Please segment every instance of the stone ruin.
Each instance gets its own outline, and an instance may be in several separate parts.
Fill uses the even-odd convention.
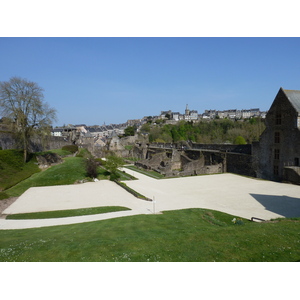
[[[145,159],[140,160],[134,164],[142,168],[159,172],[167,177],[182,176],[187,176],[205,174],[209,174],[224,173],[226,166],[226,162],[224,158],[224,155],[216,152],[195,151],[191,150],[179,151],[177,149],[173,149],[168,151],[163,150],[159,151],[151,151],[149,148],[147,155],[149,156]]]
[[[63,162],[63,161],[60,155],[53,153],[47,153],[45,154],[39,155],[36,157],[37,159],[38,164],[40,169],[45,169],[51,166],[59,164]]]

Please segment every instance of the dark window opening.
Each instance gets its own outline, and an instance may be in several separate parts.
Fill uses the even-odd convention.
[[[279,149],[274,149],[274,158],[275,160],[279,160],[279,156],[280,152]]]
[[[275,125],[281,125],[282,120],[281,115],[281,113],[277,113],[275,119]]]
[[[274,138],[274,142],[276,143],[280,143],[280,133],[279,132],[275,132]]]
[[[295,159],[295,166],[299,166],[299,158],[297,156]]]

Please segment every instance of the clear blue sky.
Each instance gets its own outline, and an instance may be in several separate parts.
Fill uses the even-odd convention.
[[[58,119],[55,125],[84,123],[88,125],[118,123],[122,123],[130,119],[136,119],[151,115],[158,115],[163,110],[184,112],[186,104],[201,113],[206,109],[239,109],[258,108],[268,110],[280,87],[287,89],[300,89],[300,38],[177,38],[87,38],[33,38],[1,37],[0,42],[0,81],[7,81],[13,76],[19,76],[38,83],[44,89],[45,101],[52,107],[56,108]]]

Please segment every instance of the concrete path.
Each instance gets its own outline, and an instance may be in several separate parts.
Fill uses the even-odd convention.
[[[223,174],[180,178],[157,180],[125,168],[126,171],[140,180],[126,181],[127,185],[150,199],[155,199],[154,203],[136,198],[114,183],[106,180],[97,182],[74,185],[30,188],[2,213],[5,214],[70,209],[101,206],[124,206],[132,209],[130,211],[118,212],[88,216],[38,220],[6,220],[0,219],[0,229],[6,229],[29,228],[79,223],[140,214],[146,214],[170,210],[190,208],[204,208],[222,211],[240,217],[249,218],[254,217],[267,220],[280,217],[300,217],[300,186],[247,178],[232,174]]]
[[[268,220],[272,218],[285,217],[300,217],[300,186],[248,178],[241,176],[227,173],[223,174],[199,176],[158,180],[153,179],[136,172],[132,175],[140,179],[137,181],[127,181],[127,185],[142,194],[152,199],[155,198],[157,211],[161,211],[190,208],[204,208],[222,211],[233,215],[250,219],[254,217]]]

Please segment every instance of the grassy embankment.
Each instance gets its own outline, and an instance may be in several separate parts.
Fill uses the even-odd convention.
[[[15,230],[0,230],[0,261],[230,261],[300,261],[300,219],[285,219],[272,223],[255,223],[243,219],[244,226],[232,223],[233,216],[220,212],[201,209],[186,209],[177,211],[169,211],[156,215],[142,215],[126,217],[80,224],[31,229]]]
[[[156,179],[160,179],[165,178],[165,176],[155,171],[145,170],[140,169],[134,166],[126,166],[126,168],[140,173]]]
[[[64,185],[73,184],[77,181],[86,180],[88,181],[92,179],[87,177],[84,163],[85,157],[85,153],[80,153],[78,157],[64,157],[71,154],[70,152],[59,149],[49,151],[60,155],[65,158],[62,164],[52,166],[46,170],[41,172],[37,165],[35,156],[40,153],[33,155],[28,163],[24,164],[23,159],[22,152],[14,150],[0,150],[1,158],[0,162],[2,167],[0,174],[0,185],[5,191],[0,193],[0,197],[3,199],[10,197],[18,197],[31,187],[45,186]],[[29,214],[21,214],[13,215],[6,217],[11,219],[54,218],[103,213],[124,210],[128,210],[128,208],[122,207],[98,207],[94,208],[48,212],[44,212]],[[108,179],[109,174],[104,168],[98,168],[98,179]],[[121,172],[120,174],[125,180],[130,178]]]
[[[36,162],[35,156],[31,155],[29,161],[25,164],[23,160],[23,152],[16,150],[0,150],[0,200],[10,197],[10,194],[5,191],[22,181],[28,178],[34,174],[40,171]]]
[[[12,214],[7,216],[6,219],[42,219],[57,218],[61,218],[77,216],[82,216],[86,215],[99,214],[111,212],[130,210],[129,208],[117,206],[106,206],[104,207],[96,207],[77,209],[66,210],[50,211],[39,212],[29,213]]]

